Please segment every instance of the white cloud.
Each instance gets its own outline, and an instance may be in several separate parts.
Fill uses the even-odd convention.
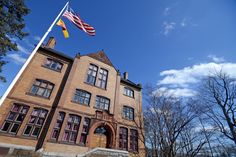
[[[18,54],[16,53],[11,53],[13,54],[9,54],[6,56],[10,58],[17,64],[23,64],[26,60],[26,58],[24,58]]]
[[[160,95],[162,95],[162,92],[165,96],[169,96],[178,97],[176,98],[181,97],[191,97],[195,95],[196,95],[196,91],[192,90],[194,89],[182,88],[172,88],[162,87],[158,89],[157,89],[156,93]]]
[[[33,48],[34,47],[32,43],[30,42],[28,38],[24,38],[23,40],[25,45],[26,44],[28,47]]]
[[[163,24],[164,30],[163,34],[166,36],[172,31],[176,28],[175,27],[176,23],[174,22],[166,22],[166,20]]]
[[[225,59],[222,57],[217,57],[214,55],[208,55],[208,58],[217,63],[225,62]]]
[[[166,7],[164,10],[163,14],[166,16],[170,14],[170,7]]]
[[[231,76],[231,77],[236,78],[236,70],[235,72],[236,67],[236,63],[220,63],[210,62],[208,63],[204,63],[198,64],[191,66],[185,67],[182,69],[172,69],[163,71],[159,74],[164,78],[160,80],[159,80],[157,84],[161,86],[165,86],[165,90],[168,90],[169,93],[178,97],[181,96],[186,97],[193,96],[197,93],[194,91],[193,87],[199,83],[202,77],[207,76],[213,74],[216,72],[221,70],[225,72]]]
[[[19,44],[17,44],[17,47],[19,51],[23,53],[28,55],[29,54],[30,54],[28,49],[27,49],[21,45]]]
[[[40,41],[41,38],[39,36],[35,36],[32,38],[36,41]]]
[[[180,24],[182,27],[188,26],[187,25],[187,19],[185,18],[184,17]]]

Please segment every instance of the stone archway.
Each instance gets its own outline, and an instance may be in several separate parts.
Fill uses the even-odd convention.
[[[106,148],[115,148],[115,131],[111,124],[110,124],[106,122],[101,122],[102,121],[98,122],[95,122],[97,123],[93,124],[89,131],[88,140],[88,146],[91,148],[99,147]]]

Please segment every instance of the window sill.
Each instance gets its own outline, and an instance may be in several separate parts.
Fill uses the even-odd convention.
[[[15,134],[7,132],[0,130],[0,135],[5,135],[11,137],[16,137],[18,135],[16,134]]]
[[[82,104],[78,102],[71,100],[71,102],[76,104],[88,107],[90,107],[90,105],[84,104]]]
[[[39,139],[37,137],[25,135],[23,134],[21,137],[25,139],[35,140]]]
[[[27,92],[24,94],[31,96],[45,99],[50,100],[50,98],[48,98],[41,96],[32,94],[32,93]]]
[[[44,65],[40,65],[43,67],[50,70],[61,73],[61,70],[59,70],[53,69]]]
[[[73,142],[61,141],[58,141],[60,142],[56,142],[60,144],[71,145],[78,146],[80,145]]]
[[[105,111],[109,113],[109,110],[98,108],[94,106],[93,108],[97,110],[103,112],[101,111]]]
[[[93,87],[95,87],[102,90],[107,91],[107,88],[102,88],[95,85],[91,84],[87,82],[84,82],[84,83]]]
[[[130,119],[123,117],[121,118],[128,121],[134,122],[134,119]]]
[[[0,135],[8,136],[9,137],[13,137],[25,139],[32,140],[37,140],[37,138],[36,137],[32,137],[24,135],[19,135],[5,132],[1,131],[0,130]]]
[[[134,99],[136,98],[129,96],[125,94],[123,94],[124,96]]]

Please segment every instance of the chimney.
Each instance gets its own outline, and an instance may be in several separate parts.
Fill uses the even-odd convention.
[[[56,39],[54,37],[50,37],[46,45],[48,47],[52,49],[55,47],[56,43]]]
[[[128,78],[128,72],[124,72],[123,75],[124,79],[127,80]]]

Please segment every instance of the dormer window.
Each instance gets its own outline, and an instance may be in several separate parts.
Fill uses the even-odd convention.
[[[57,71],[61,71],[63,64],[58,61],[55,60],[50,58],[47,58],[47,59],[44,66],[50,69]]]
[[[124,93],[123,94],[130,97],[134,98],[134,91],[131,89],[127,87],[124,87]]]

